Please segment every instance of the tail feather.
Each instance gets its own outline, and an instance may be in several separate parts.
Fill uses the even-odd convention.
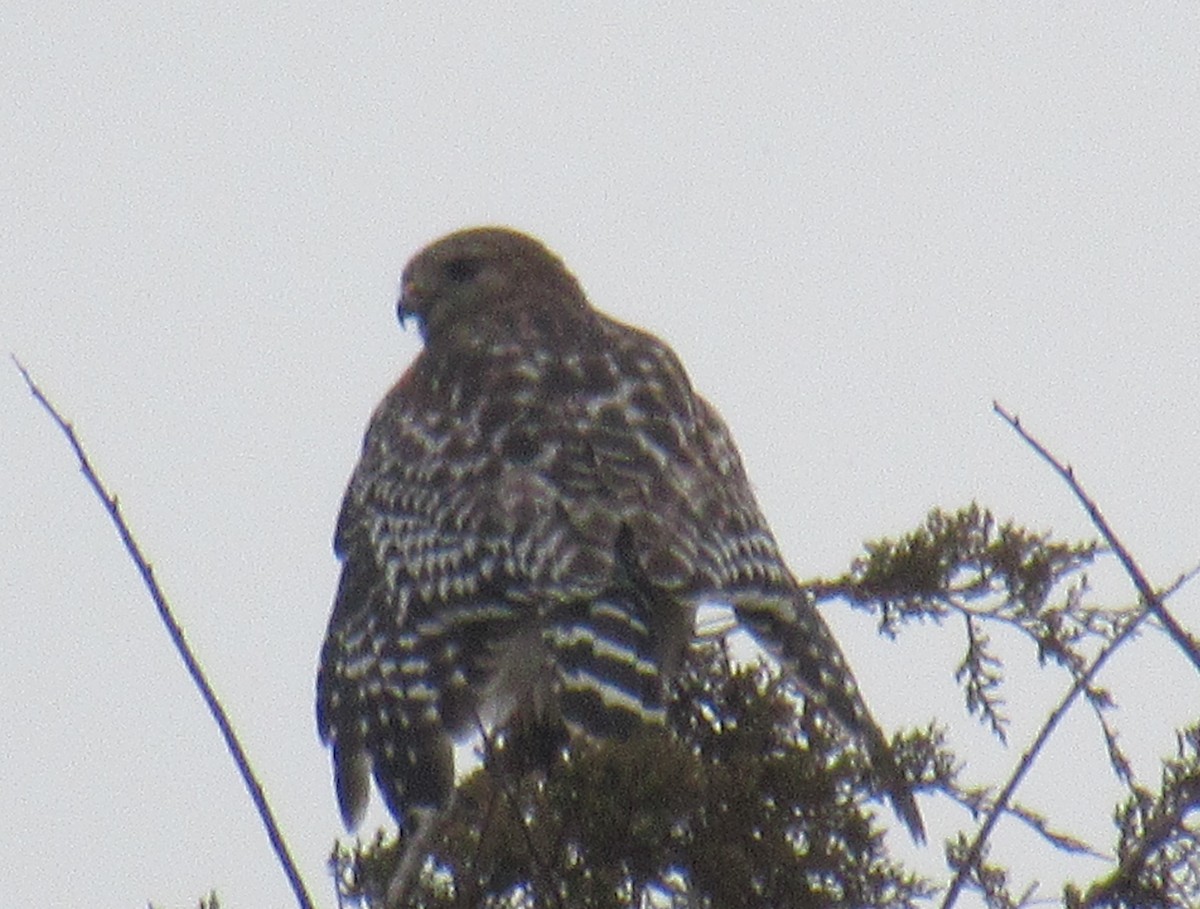
[[[927,836],[911,787],[886,738],[869,712],[853,675],[832,633],[810,600],[798,591],[790,595],[762,594],[738,596],[734,608],[740,623],[775,657],[813,703],[824,708],[866,749],[876,774],[887,793],[896,814],[904,823],[915,841],[923,844]]]

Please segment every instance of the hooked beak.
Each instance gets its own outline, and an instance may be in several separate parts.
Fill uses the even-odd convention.
[[[411,280],[402,279],[400,291],[396,306],[397,317],[402,329],[407,328],[407,321],[411,318],[417,318],[416,314],[412,311],[409,305],[414,288]]]
[[[402,329],[407,329],[409,320],[415,321],[422,340],[426,340],[426,322],[422,304],[421,287],[412,279],[402,280],[401,290],[396,307],[397,317]]]

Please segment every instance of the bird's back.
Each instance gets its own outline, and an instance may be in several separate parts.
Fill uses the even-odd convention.
[[[370,768],[401,824],[413,805],[441,809],[454,785],[450,737],[489,720],[501,723],[519,705],[588,734],[619,735],[664,718],[664,688],[682,661],[700,599],[724,600],[803,687],[867,744],[896,780],[895,765],[828,628],[793,580],[759,511],[735,445],[716,411],[695,393],[679,361],[661,341],[592,310],[561,263],[528,236],[485,228],[450,236],[420,253],[407,268],[401,314],[419,318],[427,346],[374,413],[339,519],[334,545],[344,564],[318,677],[318,722],[322,738],[332,743],[340,805],[349,823],[362,813]],[[895,784],[897,808],[918,835],[921,821],[901,780]]]

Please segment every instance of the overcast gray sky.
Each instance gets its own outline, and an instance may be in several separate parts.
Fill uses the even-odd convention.
[[[865,539],[912,528],[930,507],[979,501],[1005,516],[1073,538],[1092,533],[1067,491],[989,410],[997,397],[1074,466],[1153,580],[1164,585],[1200,560],[1200,304],[1200,8],[1195,3],[1101,4],[592,4],[568,14],[556,4],[292,4],[274,11],[256,5],[8,3],[0,17],[0,349],[17,353],[77,428],[125,511],[249,749],[315,896],[333,905],[323,861],[341,828],[311,706],[315,666],[338,569],[329,547],[335,515],[371,409],[418,348],[393,320],[398,273],[413,250],[451,228],[496,221],[534,232],[565,257],[599,307],[667,337],[731,424],[786,555],[801,577],[843,570]],[[188,906],[214,886],[228,907],[288,906],[291,899],[245,793],[135,574],[58,434],[11,369],[0,372],[0,894],[12,906]],[[1003,752],[962,715],[952,677],[960,631],[914,633],[893,646],[875,637],[869,618],[834,607],[827,612],[885,726],[952,720],[969,779],[992,782],[1013,763],[1065,678],[1036,672],[1027,647],[1008,650],[1023,679],[1008,691],[1014,748]],[[1175,726],[1196,717],[1200,680],[1151,632],[1109,670],[1142,783],[1154,787]],[[1070,717],[1019,798],[1107,851],[1113,784],[1095,723],[1083,710]],[[1094,878],[1102,863],[1064,861],[1023,832],[1003,832],[995,850],[1050,884]],[[896,837],[897,853],[944,879],[940,841],[972,823],[959,809],[926,798],[933,843],[920,851]],[[1093,573],[1096,601],[1129,601],[1131,587],[1110,566]],[[1188,587],[1172,604],[1183,623],[1200,630],[1200,591]]]

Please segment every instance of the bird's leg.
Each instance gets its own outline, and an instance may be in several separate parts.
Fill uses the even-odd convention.
[[[429,846],[437,830],[449,815],[455,798],[453,792],[447,804],[439,808],[410,810],[408,819],[413,829],[405,834],[401,858],[389,882],[385,902],[386,909],[401,909],[412,889],[429,853]]]
[[[532,875],[537,889],[554,905],[561,906],[561,895],[552,883],[552,878],[540,854],[527,818],[522,808],[519,792],[496,754],[496,739],[499,734],[495,729],[490,734],[480,716],[476,714],[476,725],[480,733],[485,757],[485,766],[496,781],[499,790],[504,796],[524,837],[529,856]]]

